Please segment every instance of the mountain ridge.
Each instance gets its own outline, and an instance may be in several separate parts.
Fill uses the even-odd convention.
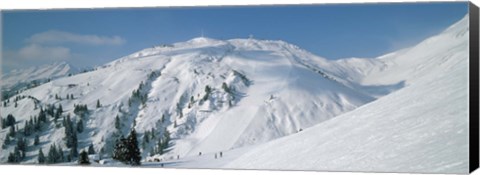
[[[429,85],[439,86],[452,81],[454,77],[460,76],[465,65],[465,49],[468,45],[468,36],[462,35],[468,27],[465,18],[443,32],[401,52],[395,52],[376,58],[352,58],[332,61],[313,54],[295,45],[282,41],[247,39],[216,40],[202,37],[168,45],[159,45],[136,52],[103,65],[91,71],[59,78],[22,92],[18,95],[30,97],[38,101],[22,98],[14,105],[10,102],[0,110],[1,117],[11,114],[17,118],[20,130],[24,127],[22,123],[40,112],[36,106],[63,105],[64,115],[71,115],[73,121],[84,120],[85,131],[79,134],[79,148],[85,148],[91,144],[102,157],[110,157],[116,138],[126,134],[131,128],[135,128],[142,143],[142,156],[144,161],[158,159],[171,161],[172,166],[187,167],[265,168],[292,167],[284,164],[307,163],[302,168],[311,168],[317,166],[315,157],[308,161],[299,161],[302,156],[309,157],[302,150],[317,148],[323,153],[334,148],[335,144],[324,144],[314,137],[330,138],[328,133],[355,141],[359,141],[348,137],[357,133],[370,134],[385,138],[362,127],[351,129],[354,123],[380,127],[371,123],[404,119],[411,121],[413,114],[407,113],[403,116],[390,114],[384,109],[401,110],[403,106],[413,110],[423,106],[434,108],[441,105],[447,113],[463,110],[463,105],[451,107],[446,106],[451,99],[454,104],[465,97],[463,84],[465,79],[459,79],[458,86],[445,86],[450,94],[437,103],[428,103],[423,99],[438,99]],[[44,145],[31,147],[26,155],[35,158],[38,149],[45,149],[48,145],[55,144],[64,147],[64,129],[49,121],[42,132],[40,140]],[[273,147],[284,148],[300,154],[288,155],[291,159],[285,160],[271,157],[282,155],[268,152]],[[221,152],[232,154],[228,162],[217,162],[197,155],[211,155]],[[439,115],[444,119],[463,126],[463,121],[451,120],[450,115],[434,114],[419,110],[426,115],[425,120],[437,122],[432,116]],[[166,134],[171,138],[164,153],[159,153],[156,142],[165,139],[160,137]],[[74,106],[80,104],[88,105],[88,115],[80,116],[74,112]],[[14,146],[10,145],[0,153],[0,160],[4,162]],[[451,172],[459,172],[466,162],[460,162],[458,166],[452,166]],[[296,143],[309,138],[316,147]],[[0,130],[0,140],[5,140],[8,128]],[[158,137],[147,143],[142,142],[152,133]],[[171,159],[177,156],[189,161],[182,163]],[[463,146],[465,141],[456,139],[452,144]],[[267,159],[276,159],[271,164],[258,162]],[[414,97],[407,95],[416,91],[424,93]],[[372,116],[367,112],[389,116],[385,117]],[[34,163],[35,159],[25,159],[25,163]],[[213,161],[202,166],[199,161]],[[323,167],[327,169],[339,168],[332,165]],[[333,123],[341,129],[333,129]],[[400,129],[392,126],[392,132]],[[381,106],[382,102],[393,105]],[[419,103],[408,103],[410,99]],[[415,132],[425,132],[418,128]],[[62,98],[71,95],[75,98]],[[120,122],[117,129],[117,117]],[[257,162],[256,166],[248,162]],[[461,155],[465,153],[452,151]],[[379,145],[370,144],[373,148]],[[448,71],[455,72],[451,76]],[[332,154],[331,159],[337,154]]]

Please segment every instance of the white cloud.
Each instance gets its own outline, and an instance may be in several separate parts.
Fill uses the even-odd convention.
[[[65,61],[73,58],[74,54],[72,54],[69,48],[57,46],[44,46],[36,44],[30,44],[23,47],[18,50],[5,50],[2,54],[2,63],[8,70],[20,68],[24,68],[29,67],[35,65],[48,63],[61,61]]]
[[[17,54],[18,54],[18,58],[22,59],[23,60],[34,60],[53,61],[58,61],[65,60],[71,57],[71,53],[69,48],[58,46],[43,46],[36,44],[30,44],[20,49]]]
[[[114,36],[110,37],[106,36],[88,35],[84,35],[71,33],[62,31],[51,30],[44,32],[35,34],[26,40],[28,43],[35,44],[51,44],[72,43],[92,45],[120,45],[125,44],[126,40],[119,36]]]

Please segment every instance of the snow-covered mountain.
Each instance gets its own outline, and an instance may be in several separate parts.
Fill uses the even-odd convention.
[[[361,107],[310,128],[301,133],[279,139],[257,147],[244,154],[226,166],[232,168],[270,169],[350,171],[401,172],[434,173],[468,173],[468,48],[468,18],[466,17],[438,35],[430,38],[411,48],[377,58],[373,62],[383,63],[383,67],[366,70],[364,66],[373,60],[350,59],[337,61],[350,69],[366,72],[360,81],[365,84],[383,85],[405,82],[406,87],[399,90]],[[348,64],[353,62],[362,64]]]
[[[50,80],[76,73],[78,72],[78,69],[65,62],[58,62],[39,66],[36,66],[24,69],[15,69],[8,73],[2,75],[1,80],[2,93],[13,92],[38,85]]]
[[[36,133],[26,137],[31,143],[35,135],[39,135],[40,144],[28,147],[23,163],[35,163],[39,148],[46,152],[53,143],[65,149],[65,124],[63,116],[70,115],[73,121],[82,121],[84,128],[78,135],[78,148],[82,149],[92,144],[96,152],[107,158],[111,156],[114,142],[121,135],[126,135],[131,127],[135,128],[141,141],[142,156],[145,161],[156,160],[169,161],[169,166],[190,167],[335,170],[412,171],[462,172],[467,170],[467,134],[467,99],[468,35],[468,18],[466,17],[440,34],[424,41],[416,46],[377,58],[351,58],[333,61],[317,56],[294,45],[281,41],[245,39],[217,40],[203,37],[169,45],[162,45],[142,50],[104,65],[92,71],[59,78],[22,92],[3,102],[0,114],[4,118],[10,113],[16,118],[18,130],[22,131],[25,122],[50,106],[63,106],[62,117],[54,119],[55,112]],[[11,143],[5,145],[0,155],[0,161],[5,162],[15,146]],[[166,135],[171,138],[165,150],[159,152],[158,141],[164,141]],[[79,105],[87,105],[88,113],[84,116],[74,108]],[[9,133],[9,127],[0,130],[0,141],[4,141]],[[418,162],[410,161],[414,156],[433,152],[424,158],[417,158]],[[214,159],[213,155],[219,152],[225,153],[225,159]],[[400,162],[403,166],[391,166]],[[438,165],[447,169],[435,169]],[[424,165],[425,160],[434,162]]]

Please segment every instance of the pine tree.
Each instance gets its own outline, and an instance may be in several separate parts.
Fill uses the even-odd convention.
[[[82,133],[84,129],[83,121],[81,118],[77,123],[77,129],[78,133]]]
[[[7,162],[10,163],[19,163],[23,158],[21,151],[16,147],[15,147],[13,152],[10,153],[7,159]]]
[[[141,159],[140,150],[138,146],[137,135],[135,129],[132,129],[128,137],[127,138],[127,147],[129,151],[128,154],[128,158],[127,160],[128,164],[136,166],[141,164],[140,161]]]
[[[18,105],[16,101],[15,101],[14,106],[16,109]]]
[[[127,138],[123,138],[123,136],[120,137],[116,142],[113,153],[113,159],[119,160],[120,161],[126,164],[133,165],[133,166],[140,165],[141,155],[140,150],[138,146],[138,143],[135,129],[132,129],[130,133]]]
[[[155,131],[154,128],[151,128],[150,134],[152,139],[156,137],[155,135]]]
[[[41,129],[41,122],[39,121],[37,117],[35,117],[34,120],[34,127],[35,131],[40,131]]]
[[[8,163],[15,163],[16,162],[14,154],[11,152],[8,157],[7,160]]]
[[[126,139],[125,139],[122,134],[116,141],[113,151],[112,156],[112,158],[119,161],[124,162],[127,160],[127,154]]]
[[[164,145],[161,139],[160,138],[157,142],[156,153],[162,155],[164,153],[163,148],[164,146],[162,145]]]
[[[89,165],[90,163],[87,152],[84,150],[82,150],[78,159],[78,163],[81,165]]]
[[[35,135],[34,142],[35,147],[36,146],[39,145],[39,141],[40,143],[39,139],[39,135]]]
[[[7,134],[11,137],[15,137],[16,133],[15,131],[15,127],[13,125],[11,126],[10,127],[9,134]]]
[[[58,150],[57,158],[56,158],[58,162],[64,162],[64,154],[63,150],[59,145]]]
[[[88,148],[88,154],[95,154],[95,152],[93,144],[91,143]]]
[[[101,107],[100,101],[98,99],[97,102],[96,107],[99,108]]]
[[[222,88],[225,92],[230,93],[231,93],[229,88],[227,84],[224,82],[222,84]]]
[[[205,101],[207,100],[211,92],[211,88],[207,85],[206,84],[205,90],[205,94],[202,100]]]
[[[117,130],[121,128],[121,124],[120,121],[118,114],[115,118],[115,127]]]
[[[144,141],[147,143],[151,142],[150,141],[149,136],[150,138],[150,133],[151,132],[147,131],[144,136]]]
[[[27,136],[31,135],[30,134],[29,123],[26,121],[25,120],[24,128],[23,132],[24,130],[24,135]]]
[[[77,129],[74,125],[70,118],[70,116],[67,116],[67,117],[64,124],[65,124],[65,139],[67,148],[77,147],[78,142],[77,135]]]
[[[47,121],[46,114],[44,110],[42,109],[44,108],[41,108],[38,116],[38,120],[43,122],[46,123]]]
[[[16,121],[15,117],[11,114],[8,114],[6,120],[5,124],[7,128],[9,126],[15,125]]]
[[[39,149],[38,158],[39,159],[37,159],[39,164],[41,164],[45,163],[45,157],[43,152],[42,149]]]
[[[63,114],[63,109],[61,103],[57,109],[57,115],[60,116],[61,116],[62,112]]]
[[[78,153],[77,146],[75,145],[70,149],[70,153],[71,159],[72,159],[76,157],[78,157]]]
[[[9,146],[6,144],[6,139],[2,144],[1,148],[4,149],[5,149]],[[7,136],[6,136],[7,138],[9,137]]]
[[[46,163],[51,164],[60,162],[56,159],[58,159],[58,154],[57,149],[55,144],[54,144],[50,146],[47,156]]]
[[[6,136],[5,139],[4,144],[8,145],[8,143],[9,145],[11,141],[9,136]]]
[[[27,147],[27,143],[28,144],[26,139],[24,138],[18,138],[16,148],[18,148],[18,149],[22,154],[22,158],[26,156],[23,155],[25,155]]]
[[[73,94],[70,94],[70,99],[74,99],[74,98]]]
[[[7,127],[6,124],[6,119],[2,118],[0,118],[1,126],[2,129],[5,129]]]

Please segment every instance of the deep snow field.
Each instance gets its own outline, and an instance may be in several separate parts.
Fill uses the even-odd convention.
[[[132,127],[136,129],[142,153],[142,166],[194,168],[214,168],[304,170],[396,172],[442,173],[468,173],[468,15],[438,35],[428,38],[417,45],[375,58],[350,58],[331,60],[317,56],[296,46],[283,41],[248,39],[219,40],[202,37],[169,45],[161,45],[139,51],[111,62],[87,72],[80,73],[66,63],[56,64],[24,70],[19,70],[2,77],[2,89],[14,87],[18,83],[51,78],[48,82],[21,91],[10,99],[6,106],[2,105],[0,113],[3,119],[10,113],[16,118],[18,130],[22,131],[25,122],[48,105],[63,106],[62,116],[70,115],[74,121],[83,120],[85,128],[78,136],[78,149],[84,149],[93,143],[96,155],[91,155],[92,159],[105,158],[98,166],[123,166],[110,159],[115,140],[121,135],[126,135]],[[36,163],[39,148],[46,154],[49,147],[54,143],[69,151],[64,144],[65,128],[58,124],[49,116],[50,122],[39,131],[40,145],[32,145],[34,135],[26,137],[29,142],[25,159],[20,163]],[[163,153],[156,152],[157,142],[166,132],[171,139]],[[14,150],[15,144],[11,143],[0,151],[0,162],[7,162],[8,154]],[[81,117],[74,113],[74,105],[87,104],[89,111],[88,115]],[[0,143],[4,143],[10,128],[0,129]],[[13,102],[17,96],[33,97],[19,99],[16,106]],[[118,130],[115,125],[117,115],[120,121]],[[151,141],[143,143],[145,138],[152,136]],[[141,97],[132,95],[137,89]],[[66,97],[73,94],[74,99]]]

